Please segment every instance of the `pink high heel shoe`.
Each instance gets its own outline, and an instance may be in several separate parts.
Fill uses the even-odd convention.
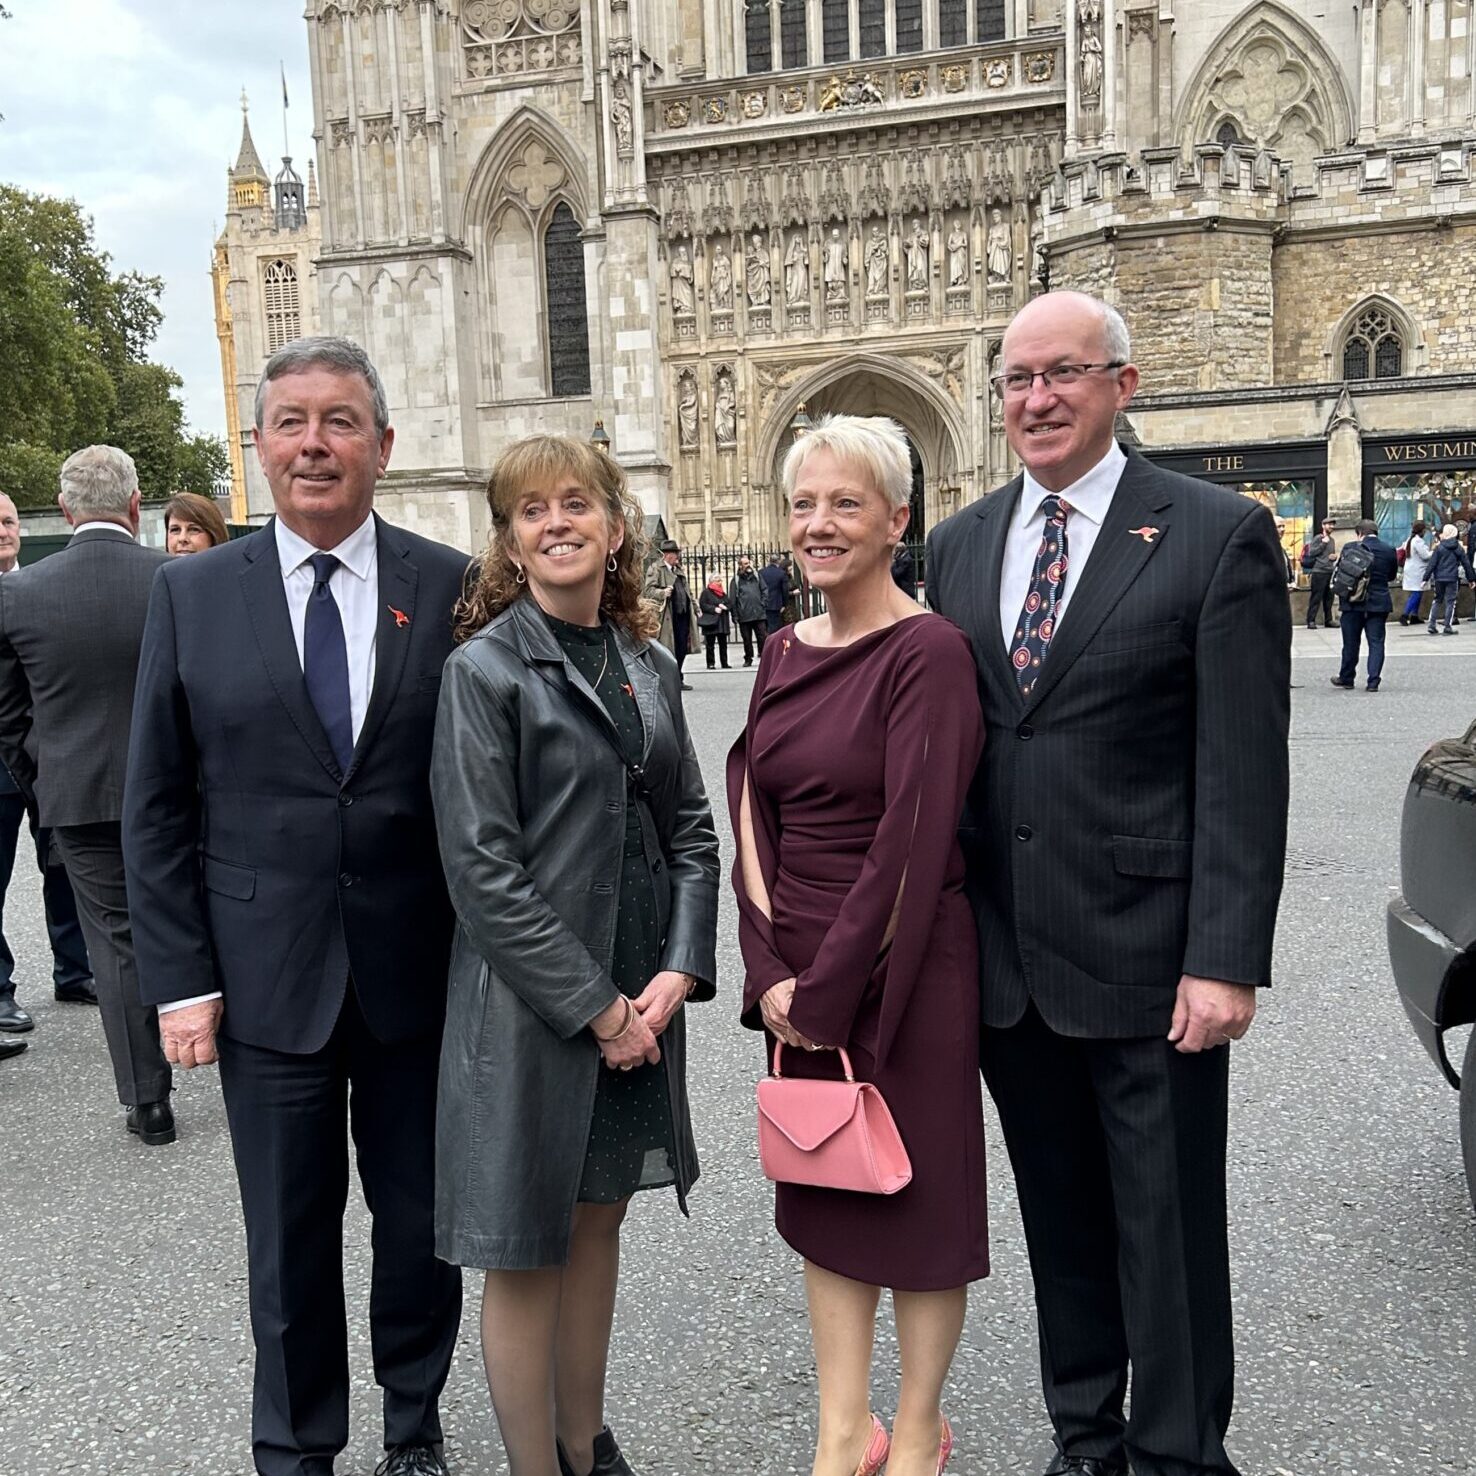
[[[880,1476],[889,1457],[891,1442],[886,1428],[874,1412],[871,1416],[871,1430],[867,1445],[854,1476]]]
[[[942,1476],[950,1458],[954,1443],[954,1436],[949,1422],[945,1416],[942,1420],[942,1425],[939,1449],[939,1457],[937,1469],[937,1476]]]

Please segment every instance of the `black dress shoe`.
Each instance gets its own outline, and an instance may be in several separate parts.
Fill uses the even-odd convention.
[[[70,985],[55,987],[54,997],[57,1002],[93,1005],[98,1005],[98,1000],[94,983],[90,978]]]
[[[1335,687],[1349,690],[1353,689],[1355,684],[1352,680],[1345,681],[1340,678],[1335,677],[1330,679],[1330,684]]]
[[[1097,1457],[1065,1456],[1058,1453],[1043,1476],[1128,1476],[1128,1467],[1125,1460],[1117,1457]]]
[[[431,1444],[405,1444],[393,1448],[377,1468],[374,1476],[449,1476],[448,1468],[437,1447]]]
[[[0,1031],[12,1033],[24,1033],[33,1029],[34,1022],[31,1016],[16,1004],[13,995],[6,994],[0,997]]]
[[[24,1041],[5,1038],[0,1038],[0,1061],[25,1052],[28,1048],[28,1042]]]
[[[167,1100],[142,1104],[128,1108],[126,1123],[129,1132],[139,1137],[145,1145],[155,1146],[173,1143],[176,1139],[176,1129],[171,1107]]]
[[[595,1439],[593,1444],[594,1460],[588,1476],[636,1476],[622,1454],[610,1429],[606,1425]],[[555,1446],[561,1476],[576,1476],[561,1446]]]

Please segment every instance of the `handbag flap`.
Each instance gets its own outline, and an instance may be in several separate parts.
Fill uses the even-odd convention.
[[[860,1085],[852,1082],[770,1077],[759,1081],[757,1094],[759,1113],[801,1151],[812,1152],[846,1126],[856,1114],[861,1094]]]

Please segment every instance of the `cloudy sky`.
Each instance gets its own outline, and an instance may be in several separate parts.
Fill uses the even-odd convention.
[[[195,430],[224,433],[224,407],[209,274],[212,246],[225,212],[226,170],[238,153],[242,122],[239,99],[243,86],[251,99],[252,134],[269,173],[275,174],[284,147],[279,62],[286,65],[293,164],[304,177],[312,148],[312,116],[303,0],[2,0],[13,18],[0,24],[0,182],[77,200],[94,221],[96,242],[112,256],[117,269],[134,269],[164,278],[164,324],[152,355],[182,374],[187,414]]]

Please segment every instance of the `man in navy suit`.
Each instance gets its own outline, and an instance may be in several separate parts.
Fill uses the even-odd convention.
[[[1050,292],[1023,308],[1006,331],[995,388],[1023,475],[934,529],[926,561],[928,602],[963,628],[974,647],[987,740],[962,818],[961,837],[981,945],[981,1060],[1014,1170],[1036,1292],[1044,1392],[1057,1446],[1049,1476],[1188,1476],[1234,1476],[1225,1447],[1234,1375],[1225,1191],[1230,1042],[1244,1037],[1269,977],[1287,826],[1290,622],[1285,563],[1268,510],[1251,500],[1160,469],[1116,443],[1113,424],[1138,385],[1125,323],[1105,302],[1076,292]]]
[[[1389,584],[1398,576],[1397,550],[1377,537],[1377,524],[1371,519],[1362,519],[1356,526],[1357,542],[1368,550],[1368,579],[1360,600],[1351,603],[1346,594],[1339,594],[1340,621],[1342,636],[1342,655],[1339,674],[1331,679],[1332,685],[1346,689],[1354,687],[1362,639],[1368,642],[1366,691],[1379,691],[1386,647],[1386,624],[1393,607]],[[1432,629],[1434,617],[1434,605],[1432,600]]]
[[[445,1471],[438,1406],[459,1325],[460,1274],[432,1254],[434,1105],[452,918],[436,845],[427,773],[439,686],[466,556],[382,522],[371,507],[393,445],[383,387],[366,354],[346,339],[314,338],[293,342],[267,361],[258,391],[254,438],[277,516],[256,534],[163,567],[154,585],[139,676],[125,802],[124,841],[139,967],[170,1058],[186,1069],[219,1060],[247,1232],[252,1327],[256,1346],[253,1452],[260,1476],[328,1476],[347,1441],[349,1380],[342,1266],[349,1110],[361,1186],[374,1219],[370,1325],[376,1379],[384,1389],[385,1476],[434,1476]]]

